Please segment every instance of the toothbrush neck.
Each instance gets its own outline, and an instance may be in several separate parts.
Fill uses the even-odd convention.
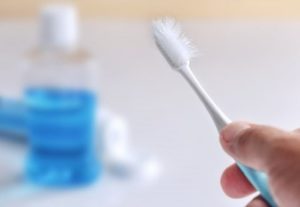
[[[182,75],[188,82],[190,85],[194,90],[206,108],[214,122],[219,132],[228,124],[231,122],[230,120],[215,103],[212,99],[204,89],[199,82],[188,65],[186,67],[182,67],[179,71]]]

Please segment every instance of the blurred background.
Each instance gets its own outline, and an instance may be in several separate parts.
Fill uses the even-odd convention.
[[[25,53],[38,45],[38,24],[40,7],[49,3],[70,3],[76,6],[80,14],[80,45],[91,53],[98,64],[99,79],[95,86],[100,95],[101,104],[100,108],[108,108],[126,121],[126,135],[135,150],[149,153],[154,156],[159,164],[161,173],[149,182],[142,179],[138,184],[130,179],[122,179],[103,176],[91,186],[65,190],[43,188],[26,182],[24,178],[24,168],[27,149],[19,140],[8,141],[9,137],[0,142],[0,206],[40,206],[101,206],[106,207],[115,206],[130,207],[171,206],[175,207],[188,206],[244,206],[252,197],[236,200],[226,197],[222,191],[219,182],[222,171],[233,162],[222,150],[218,142],[218,136],[214,126],[203,106],[182,78],[171,70],[154,45],[151,32],[151,21],[162,16],[172,16],[179,20],[185,33],[199,49],[199,56],[192,61],[192,67],[206,89],[232,120],[247,120],[276,126],[287,129],[299,128],[300,109],[299,83],[300,31],[300,2],[295,0],[150,0],[81,0],[67,1],[15,0],[0,0],[0,97],[19,100],[22,96],[23,71],[21,65]]]
[[[81,13],[85,17],[100,17],[123,18],[141,18],[139,19],[151,18],[157,16],[169,16],[169,15],[187,19],[194,18],[238,18],[257,18],[255,19],[263,18],[290,19],[299,17],[299,13],[300,3],[295,0],[229,0],[203,0],[199,1],[195,0],[184,1],[180,0],[167,0],[163,1],[155,0],[151,1],[141,0],[118,0],[114,1],[84,0],[73,0],[75,1],[70,1],[80,8]],[[1,8],[0,13],[1,17],[6,18],[14,18],[18,17],[24,18],[33,17],[35,14],[37,9],[44,3],[50,1],[44,0],[25,0],[21,2],[16,0],[8,1],[3,0],[0,4]],[[54,0],[53,2],[59,2]]]

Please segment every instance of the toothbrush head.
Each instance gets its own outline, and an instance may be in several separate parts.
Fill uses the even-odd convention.
[[[153,21],[153,35],[157,46],[165,58],[174,70],[179,70],[188,65],[189,65],[190,59],[195,56],[196,52],[195,48],[191,44],[190,40],[186,38],[182,32],[180,26],[176,22],[176,21],[170,18],[164,18],[164,19]]]

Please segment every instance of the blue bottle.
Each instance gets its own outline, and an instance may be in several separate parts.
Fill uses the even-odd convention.
[[[0,97],[0,138],[6,139],[4,138],[9,137],[7,140],[21,142],[21,143],[25,143],[26,141],[24,133],[25,133],[25,109],[24,105],[22,101],[9,98]]]
[[[52,5],[44,8],[41,13],[41,23],[40,25],[41,35],[39,47],[28,55],[26,67],[26,71],[24,95],[26,110],[26,128],[30,147],[26,169],[26,175],[29,180],[34,183],[45,186],[65,186],[84,185],[90,183],[96,179],[100,171],[100,166],[96,156],[94,147],[95,111],[97,100],[96,94],[92,88],[92,79],[95,75],[92,72],[93,65],[90,56],[84,51],[77,48],[77,13],[74,7],[67,5]]]

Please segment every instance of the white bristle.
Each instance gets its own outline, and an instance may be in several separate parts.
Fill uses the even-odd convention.
[[[174,20],[169,18],[158,20],[153,22],[153,33],[156,44],[162,53],[169,63],[173,68],[178,70],[185,66],[189,64],[190,59],[195,55],[195,50],[190,41],[184,35],[181,30],[180,26]]]

